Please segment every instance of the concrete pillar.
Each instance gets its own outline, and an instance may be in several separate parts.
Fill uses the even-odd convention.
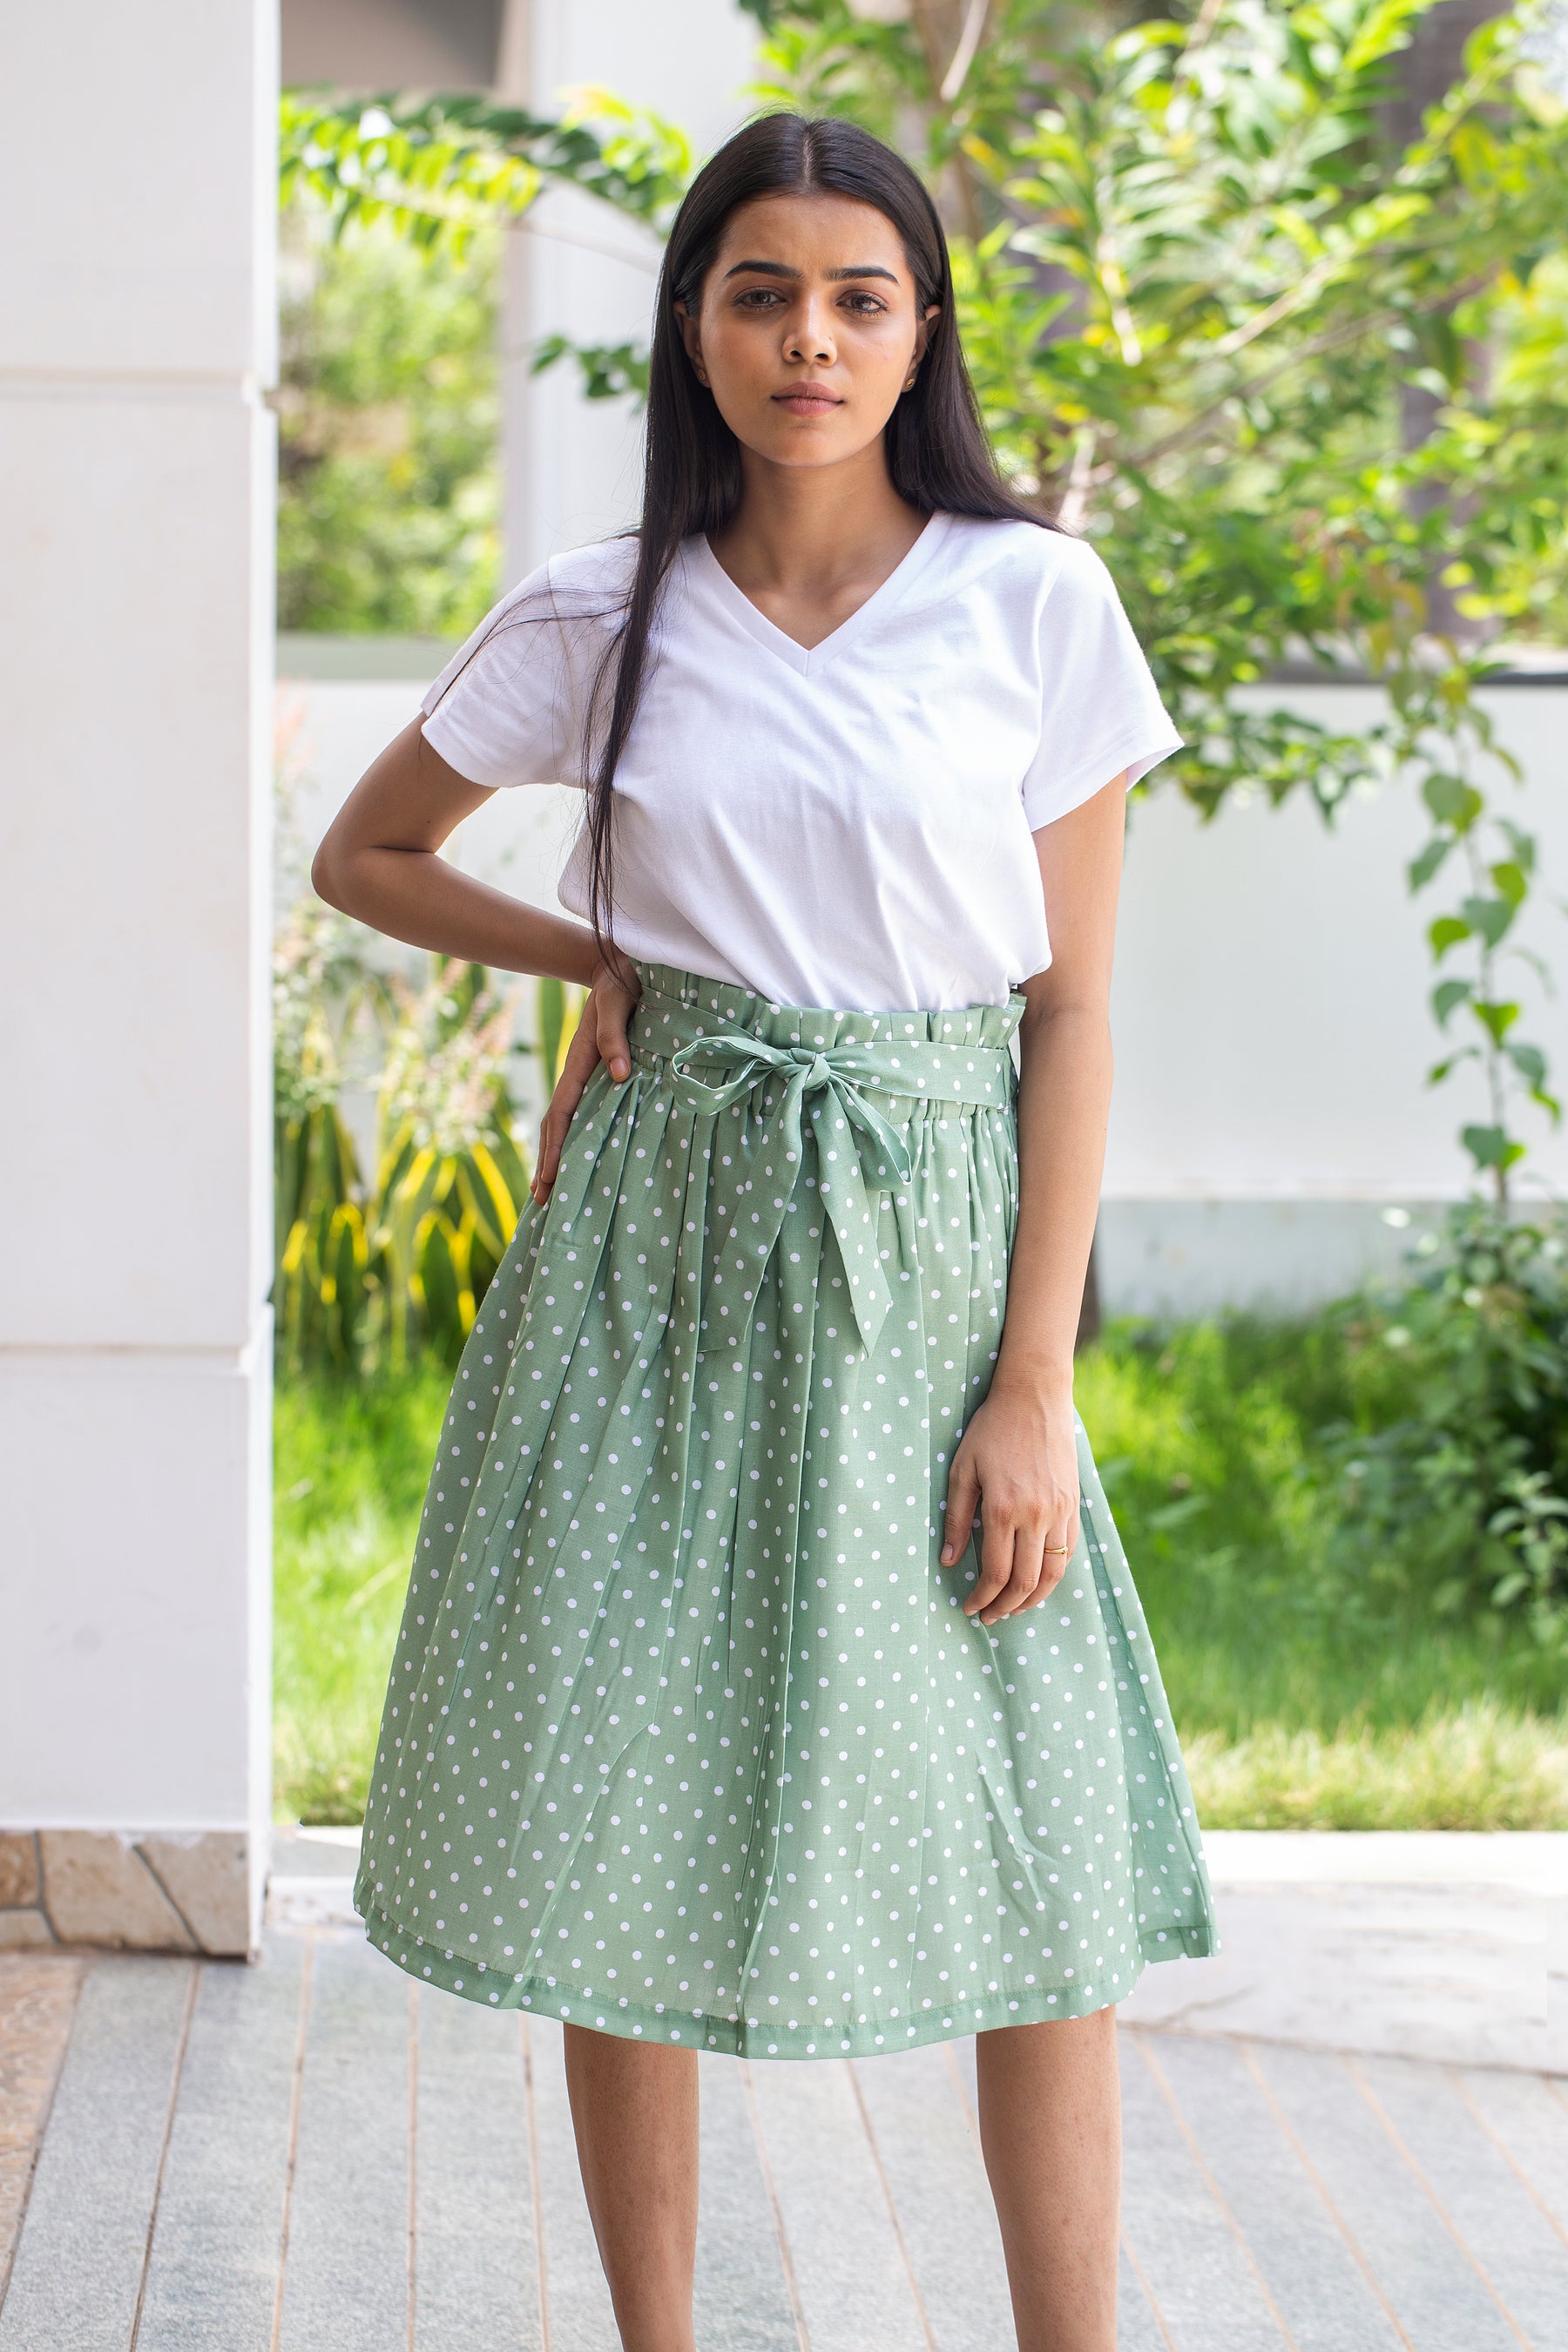
[[[272,374],[277,40],[275,0],[82,0],[72,8],[9,8],[0,30],[0,215],[15,222],[0,331],[0,660],[6,715],[0,980],[5,1142],[0,1176],[0,1944],[87,1940],[240,1953],[255,1946],[269,1811],[268,1323],[270,1121],[268,971],[273,436],[262,394]]]
[[[635,521],[640,499],[641,425],[630,400],[586,402],[574,363],[565,360],[540,378],[529,371],[538,340],[563,332],[581,342],[612,345],[647,335],[659,251],[656,239],[593,199],[564,189],[545,194],[507,238],[502,308],[502,382],[506,571],[510,583],[553,552],[607,535]],[[558,112],[574,89],[596,86],[674,121],[692,140],[699,157],[721,142],[750,110],[744,87],[753,71],[756,24],[731,0],[683,0],[679,8],[648,8],[643,0],[509,0],[497,67],[500,95],[542,113]]]

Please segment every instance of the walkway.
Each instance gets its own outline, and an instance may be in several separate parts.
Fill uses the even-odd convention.
[[[479,2010],[409,1983],[342,1926],[326,1885],[315,1927],[304,1903],[271,1931],[259,1966],[31,1953],[0,1959],[0,2265],[26,2204],[0,2322],[2,2352],[612,2352],[616,2340],[576,2176],[556,2028]],[[1568,2352],[1568,2080],[1530,2072],[1131,2027],[1122,2032],[1127,2154],[1121,2344],[1128,2352]],[[699,2293],[701,2352],[999,2352],[1012,2343],[998,2243],[975,2141],[971,2044],[851,2063],[756,2065],[704,2058],[704,2221]],[[48,2123],[28,2192],[32,2122]],[[70,2028],[56,2086],[50,2059]]]

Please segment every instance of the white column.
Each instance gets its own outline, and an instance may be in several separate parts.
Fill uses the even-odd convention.
[[[636,520],[640,500],[641,439],[639,416],[629,400],[588,403],[581,394],[575,363],[565,360],[540,378],[529,372],[537,340],[562,332],[583,343],[612,344],[647,338],[658,257],[658,241],[603,205],[568,190],[547,193],[509,237],[502,306],[502,385],[506,567],[510,583],[552,553],[612,533]],[[574,88],[598,87],[663,115],[688,132],[700,158],[739,125],[750,109],[744,87],[754,69],[756,24],[731,0],[678,0],[652,8],[643,0],[510,0],[500,54],[501,95],[542,114],[559,113]]]
[[[86,1940],[242,1951],[254,1944],[269,1813],[269,1066],[268,981],[273,436],[262,394],[273,373],[277,33],[275,0],[82,0],[72,8],[7,9],[0,39],[0,82],[12,97],[0,152],[0,214],[27,227],[11,241],[0,341],[0,630],[8,773],[0,882],[5,1145],[0,1165],[0,1942]]]

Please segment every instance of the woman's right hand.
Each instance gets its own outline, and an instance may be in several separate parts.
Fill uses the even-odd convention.
[[[555,1179],[571,1121],[595,1067],[603,1060],[616,1084],[623,1083],[630,1076],[631,1062],[626,1024],[641,992],[633,973],[624,978],[602,961],[597,967],[541,1129],[536,1164],[529,1190],[537,1203],[545,1203]]]

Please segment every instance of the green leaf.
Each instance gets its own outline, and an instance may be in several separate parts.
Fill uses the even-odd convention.
[[[574,349],[568,336],[557,333],[539,338],[534,344],[529,363],[529,373],[537,375],[546,372]]]
[[[1438,836],[1429,843],[1407,867],[1408,885],[1412,892],[1418,891],[1436,875],[1454,846],[1452,836]]]
[[[1506,898],[1487,898],[1473,897],[1461,901],[1461,912],[1472,930],[1482,938],[1489,950],[1499,944],[1512,922],[1515,909]]]
[[[1468,1000],[1472,994],[1472,984],[1468,981],[1454,978],[1440,984],[1432,992],[1432,1009],[1440,1027],[1446,1027],[1450,1014],[1458,1005]]]
[[[1427,775],[1421,787],[1422,796],[1433,816],[1460,833],[1468,829],[1481,814],[1485,804],[1481,794],[1461,778],[1451,774],[1438,772]]]
[[[1545,1055],[1540,1048],[1526,1043],[1514,1043],[1506,1047],[1508,1058],[1534,1088],[1544,1085],[1547,1070]]]
[[[538,1020],[537,1051],[542,1066],[545,1087],[552,1091],[560,1074],[563,1037],[566,1017],[565,983],[552,975],[544,975],[539,981],[537,992]]]
[[[1479,1168],[1505,1169],[1514,1164],[1524,1156],[1524,1146],[1509,1137],[1505,1129],[1499,1126],[1467,1125],[1461,1131],[1461,1141]]]
[[[1486,1031],[1495,1046],[1501,1046],[1507,1030],[1519,1019],[1521,1007],[1516,1003],[1476,999],[1470,1007],[1476,1018]]]
[[[1514,862],[1525,876],[1531,876],[1536,867],[1537,845],[1534,837],[1506,817],[1499,817],[1497,821],[1500,831],[1509,841],[1513,852]]]
[[[1462,942],[1472,935],[1472,927],[1468,922],[1454,916],[1446,916],[1436,919],[1429,926],[1427,936],[1435,957],[1440,960],[1448,949]]]

